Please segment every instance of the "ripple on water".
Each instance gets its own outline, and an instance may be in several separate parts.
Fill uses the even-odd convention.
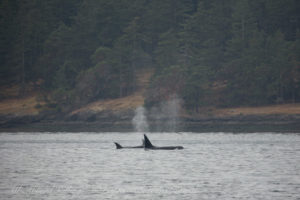
[[[249,134],[205,133],[200,134],[192,133],[148,133],[154,145],[182,145],[186,149],[175,151],[146,151],[142,149],[130,149],[116,150],[113,143],[115,141],[125,145],[139,145],[142,137],[142,133],[61,133],[57,134],[37,133],[32,134],[28,133],[12,134],[11,133],[0,134],[0,196],[4,199],[134,199],[264,199],[300,199],[300,134],[281,134],[263,133]]]

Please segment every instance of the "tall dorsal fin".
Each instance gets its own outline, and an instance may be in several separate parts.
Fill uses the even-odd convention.
[[[144,148],[152,148],[153,146],[150,141],[146,135],[145,133],[144,136]]]
[[[117,149],[119,149],[123,148],[121,145],[116,142],[114,142],[116,146]]]

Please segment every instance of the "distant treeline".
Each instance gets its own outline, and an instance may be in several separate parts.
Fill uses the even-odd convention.
[[[223,106],[259,105],[300,101],[300,0],[123,0],[117,1],[105,0],[0,0],[0,84],[20,84],[21,88],[26,88],[26,84],[40,82],[43,91],[47,91],[60,106],[78,106],[99,99],[124,97],[136,91],[136,71],[143,68],[154,68],[155,72],[146,94],[146,105],[150,106],[167,99],[175,94],[182,98],[186,108],[194,110],[206,105]]]

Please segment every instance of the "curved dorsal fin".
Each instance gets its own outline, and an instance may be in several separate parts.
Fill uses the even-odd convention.
[[[146,135],[145,133],[144,136],[144,148],[152,148],[153,146],[150,141]]]
[[[121,145],[116,142],[114,142],[116,146],[117,149],[119,149],[123,148]]]

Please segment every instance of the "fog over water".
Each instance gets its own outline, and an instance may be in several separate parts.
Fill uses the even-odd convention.
[[[169,145],[182,145],[186,149],[173,151],[134,149],[115,149],[114,141],[126,146],[140,145],[143,133],[139,132],[136,133],[0,133],[0,199],[12,199],[16,200],[31,199],[89,199],[188,199],[273,199],[300,199],[300,134],[253,133],[249,134],[214,133],[148,133],[147,135],[154,145],[160,146]]]

